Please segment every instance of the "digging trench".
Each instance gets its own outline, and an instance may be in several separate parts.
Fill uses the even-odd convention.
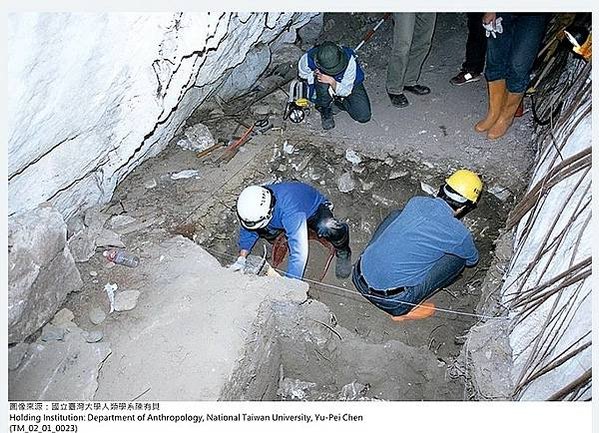
[[[200,246],[225,267],[236,258],[238,224],[234,207],[237,195],[247,184],[294,180],[310,183],[331,199],[335,215],[349,224],[354,261],[359,256],[376,228],[389,212],[404,205],[413,195],[425,195],[435,190],[450,172],[462,166],[488,171],[484,176],[491,186],[504,185],[512,194],[507,200],[485,191],[478,208],[464,220],[472,231],[481,256],[478,266],[466,270],[458,282],[434,295],[432,301],[443,310],[424,320],[397,323],[357,294],[350,280],[336,280],[333,266],[322,276],[328,253],[319,243],[311,242],[306,278],[309,288],[302,302],[274,300],[261,304],[243,355],[218,398],[226,400],[344,400],[367,399],[400,400],[462,400],[467,398],[458,358],[467,333],[476,321],[475,311],[481,300],[481,285],[493,261],[495,244],[515,195],[523,188],[531,151],[525,144],[531,126],[524,118],[505,139],[500,153],[469,129],[484,102],[484,83],[462,91],[470,106],[458,113],[439,102],[457,95],[447,82],[461,60],[448,54],[463,47],[465,34],[450,16],[440,18],[431,54],[424,66],[423,77],[439,94],[423,101],[414,100],[411,109],[401,114],[389,105],[384,89],[384,66],[381,53],[390,44],[390,30],[385,28],[365,47],[361,59],[367,67],[367,82],[375,116],[367,126],[353,124],[343,112],[336,119],[338,127],[329,134],[321,132],[317,112],[298,126],[280,120],[286,97],[284,90],[276,90],[253,106],[250,99],[238,98],[230,105],[245,107],[244,123],[267,115],[276,127],[252,138],[228,164],[218,163],[220,152],[201,158],[176,146],[180,134],[171,140],[164,151],[136,167],[118,186],[102,212],[110,216],[125,216],[136,220],[136,228],[121,235],[129,251],[153,266],[159,275],[164,255],[155,247],[179,235]],[[73,312],[81,327],[93,327],[86,317],[90,304],[106,305],[105,281],[117,282],[120,287],[142,287],[149,282],[141,275],[126,268],[109,266],[99,253],[78,265],[85,290],[70,293],[64,306]],[[227,141],[240,126],[217,106],[201,107],[191,114],[180,130],[202,123],[208,127],[217,140]],[[127,352],[106,359],[97,379],[100,384],[95,399],[129,399],[135,395],[111,394],[110,385],[116,386],[133,364],[127,364]],[[326,14],[325,21],[337,23],[325,27],[321,38],[346,37],[350,42],[374,21],[368,14]],[[127,347],[128,340],[137,341],[132,330],[144,322],[141,313],[108,321],[106,332]],[[195,263],[182,258],[174,278],[194,269]],[[270,257],[271,245],[260,240],[252,253]],[[198,171],[193,177],[174,180],[172,174],[191,169]],[[172,355],[184,365],[192,360],[176,347]],[[140,399],[163,399],[156,389],[145,394],[140,388]],[[162,303],[142,311],[146,316],[159,315]],[[157,287],[157,301],[167,302],[169,296]],[[185,329],[187,338],[205,338]],[[346,28],[346,35],[335,34],[334,28]],[[214,265],[210,278],[223,271]],[[235,328],[234,324],[224,321],[223,326]],[[175,392],[172,398],[183,398]]]

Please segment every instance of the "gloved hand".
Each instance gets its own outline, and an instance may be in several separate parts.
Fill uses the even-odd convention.
[[[494,21],[487,23],[483,23],[483,27],[485,28],[486,32],[486,37],[493,36],[493,38],[497,38],[496,34],[500,34],[503,33],[503,28],[501,23],[502,21],[502,17],[498,17],[500,18],[496,18]]]
[[[246,261],[247,263],[246,257],[240,256],[239,256],[235,262],[229,266],[229,270],[230,269],[234,272],[239,271],[243,272],[246,266]]]

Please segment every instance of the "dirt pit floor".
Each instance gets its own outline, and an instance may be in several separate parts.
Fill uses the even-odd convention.
[[[318,113],[313,112],[304,123],[297,125],[281,121],[286,98],[285,92],[279,89],[255,104],[248,104],[242,115],[245,123],[268,116],[276,127],[267,132],[253,137],[229,163],[218,163],[220,152],[201,158],[176,146],[177,136],[163,153],[140,166],[120,184],[105,212],[136,218],[139,227],[122,237],[129,251],[143,256],[144,247],[178,234],[197,242],[224,264],[231,264],[236,258],[238,224],[234,207],[237,195],[245,186],[256,183],[297,180],[311,184],[324,193],[334,205],[334,215],[350,224],[354,262],[365,247],[376,227],[390,211],[402,207],[413,195],[426,195],[435,190],[453,170],[464,167],[481,172],[486,188],[478,208],[465,218],[465,223],[472,231],[482,257],[477,267],[466,270],[458,282],[434,295],[431,300],[441,309],[428,319],[398,323],[357,294],[350,280],[337,280],[334,275],[334,260],[320,283],[328,253],[319,243],[311,242],[306,278],[310,284],[309,296],[327,306],[340,326],[369,343],[372,353],[394,342],[432,353],[441,365],[450,368],[459,354],[464,335],[477,319],[470,316],[480,299],[480,285],[492,259],[494,243],[514,201],[526,184],[527,171],[533,152],[529,147],[531,128],[530,113],[519,119],[505,137],[493,142],[474,132],[472,126],[486,110],[486,86],[484,80],[458,88],[450,85],[448,80],[460,69],[466,40],[465,14],[439,14],[431,52],[424,65],[420,82],[433,88],[428,97],[407,96],[412,105],[404,110],[392,107],[385,92],[386,56],[392,40],[392,23],[386,22],[359,54],[366,73],[366,87],[371,98],[373,118],[368,124],[354,124],[345,112],[335,116],[337,127],[328,133],[321,130]],[[105,298],[99,283],[107,273],[126,287],[126,270],[108,266],[97,253],[90,261],[80,265],[85,284],[84,290],[71,296],[67,304],[78,316],[84,316],[85,306]],[[353,46],[383,14],[325,14],[325,32],[322,37]],[[236,130],[240,136],[238,124],[222,110],[205,111],[199,108],[187,122],[187,126],[204,122],[216,139],[229,140]],[[416,399],[450,400],[463,398],[463,388],[454,384],[411,396]],[[391,399],[409,398],[383,386],[376,398]],[[190,168],[199,172],[193,177],[174,180],[171,175]],[[269,258],[271,246],[260,240],[252,253],[261,256],[265,249]],[[309,382],[313,365],[306,363],[303,378]],[[322,393],[316,398],[306,394],[305,399],[328,398]],[[295,378],[302,364],[294,363]],[[328,394],[331,399],[339,398],[339,394]],[[380,378],[385,377],[385,371],[378,371]]]

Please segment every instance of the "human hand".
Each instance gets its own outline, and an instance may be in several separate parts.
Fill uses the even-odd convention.
[[[332,85],[336,80],[331,76],[325,74],[318,70],[316,70],[314,74],[317,81],[321,83]]]
[[[246,257],[240,256],[239,256],[235,262],[228,267],[230,269],[234,272],[240,271],[243,273],[244,270],[246,266],[247,261]]]
[[[496,13],[492,12],[488,12],[483,15],[482,20],[483,25],[487,24],[485,25],[491,24],[492,27],[495,28]]]

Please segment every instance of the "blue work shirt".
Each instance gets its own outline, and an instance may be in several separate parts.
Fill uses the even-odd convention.
[[[381,290],[402,287],[410,287],[420,284],[436,262],[445,254],[453,254],[466,260],[466,266],[474,266],[478,261],[479,255],[470,232],[462,222],[454,217],[452,208],[441,198],[421,197],[412,197],[403,210],[367,247],[361,256],[361,273],[370,287]]]
[[[276,201],[273,212],[273,216],[266,228],[270,230],[285,230],[290,252],[286,277],[301,279],[305,270],[308,254],[308,238],[307,221],[316,211],[320,205],[328,201],[326,197],[310,185],[298,182],[286,182],[266,186],[273,192]],[[251,251],[259,237],[258,232],[241,227],[239,235],[239,249]]]

